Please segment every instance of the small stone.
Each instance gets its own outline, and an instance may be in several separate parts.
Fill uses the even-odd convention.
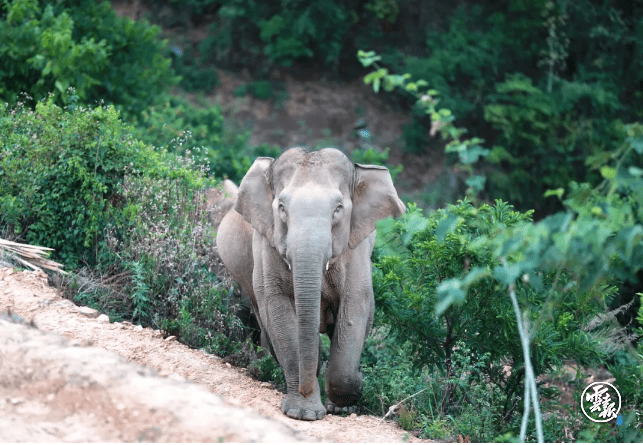
[[[105,314],[100,314],[102,315],[98,316],[97,321],[100,323],[109,323],[109,316]]]
[[[348,416],[352,419],[353,419],[357,418],[357,414],[353,413]]]
[[[13,405],[17,405],[23,403],[24,400],[21,398],[11,398],[10,401]]]
[[[272,387],[271,383],[267,382],[262,382],[261,385],[261,387],[270,388]]]
[[[165,341],[168,342],[174,341],[176,338],[176,336],[170,336],[166,338]]]
[[[121,411],[126,408],[125,404],[121,403],[119,403],[116,407],[117,410]]]
[[[55,395],[54,394],[50,394],[47,396],[47,400],[50,401],[52,401],[54,399]]]
[[[138,325],[133,329],[137,331],[142,331],[144,329],[141,325]]]
[[[99,316],[99,312],[95,309],[94,309],[87,307],[80,307],[79,309],[78,307],[78,312],[87,317],[92,318],[96,318]]]
[[[226,362],[225,365],[226,363],[226,367],[231,368],[231,364]]]

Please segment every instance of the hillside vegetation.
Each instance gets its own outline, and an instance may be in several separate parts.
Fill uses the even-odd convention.
[[[287,100],[269,74],[276,68],[304,78],[312,71],[338,81],[359,77],[413,118],[404,130],[402,149],[423,157],[433,156],[439,144],[465,193],[435,211],[423,211],[429,191],[421,192],[401,219],[381,221],[372,261],[376,308],[374,331],[362,356],[362,412],[394,416],[404,428],[431,439],[486,441],[641,441],[643,407],[643,306],[643,125],[643,2],[535,0],[461,3],[455,8],[430,0],[284,0],[277,2],[231,0],[149,1],[147,18],[136,22],[117,15],[109,3],[90,0],[6,0],[0,7],[0,237],[55,248],[52,258],[64,264],[70,275],[57,278],[67,297],[110,314],[111,320],[129,320],[174,335],[190,346],[227,357],[262,379],[283,383],[281,372],[270,356],[261,358],[250,339],[252,332],[235,316],[235,291],[213,274],[213,230],[208,224],[204,191],[226,176],[239,182],[256,156],[277,156],[285,147],[249,144],[249,133],[227,121],[218,106],[198,106],[176,94],[182,91],[205,94],[217,86],[216,69],[250,69],[255,79],[236,93],[264,100]],[[607,424],[589,422],[578,407],[588,369],[608,368],[622,397],[621,417]],[[209,22],[207,36],[180,49],[165,42],[161,28],[148,20],[172,29],[174,37]],[[387,164],[390,154],[364,135],[363,149],[351,153],[355,162]],[[566,396],[551,383],[562,381],[574,393]],[[579,367],[574,380],[562,373],[566,366]]]

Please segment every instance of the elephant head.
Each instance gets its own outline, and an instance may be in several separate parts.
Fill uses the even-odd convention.
[[[263,236],[285,261],[278,267],[285,267],[292,273],[298,336],[299,358],[299,393],[306,398],[313,392],[318,360],[321,291],[323,275],[349,249],[353,249],[375,230],[375,221],[390,216],[397,216],[405,211],[405,206],[398,197],[387,168],[377,166],[353,164],[340,150],[330,148],[309,152],[299,147],[284,152],[278,159],[258,157],[241,182],[235,210]]]

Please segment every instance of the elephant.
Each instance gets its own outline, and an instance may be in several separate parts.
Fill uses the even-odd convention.
[[[276,158],[258,157],[242,180],[234,207],[224,217],[219,228],[217,243],[222,260],[232,277],[250,297],[261,331],[261,342],[272,353],[284,372],[287,390],[282,402],[282,412],[289,417],[304,420],[318,420],[331,413],[356,404],[361,390],[360,358],[364,342],[372,327],[375,304],[373,294],[371,256],[375,240],[375,222],[386,217],[402,215],[407,209],[396,193],[388,168],[379,166],[354,164],[342,151],[327,147],[316,152],[295,146]],[[331,340],[330,353],[326,376],[326,405],[322,404],[318,380],[320,336],[325,332]]]

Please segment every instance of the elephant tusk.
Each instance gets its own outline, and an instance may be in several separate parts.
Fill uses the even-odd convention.
[[[329,262],[327,262],[326,267],[326,271],[328,271],[329,267]]]
[[[287,263],[290,271],[291,269],[292,271],[291,265],[288,263]]]

